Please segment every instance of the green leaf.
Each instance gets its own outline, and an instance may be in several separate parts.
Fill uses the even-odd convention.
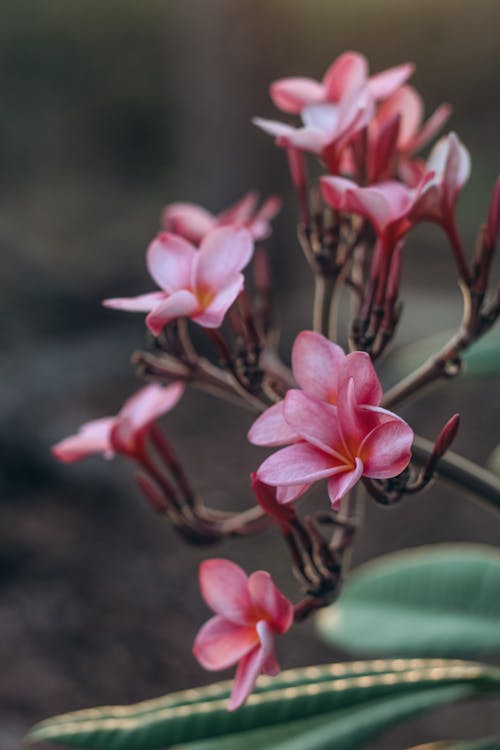
[[[223,739],[210,740],[182,746],[186,750],[254,750],[331,750],[356,750],[375,738],[391,727],[422,712],[472,695],[469,686],[455,686],[413,691],[406,694],[370,701],[364,704],[325,715],[291,722],[276,727],[253,730],[229,736]]]
[[[228,712],[226,707],[230,684],[226,682],[207,687],[170,695],[163,698],[130,706],[107,707],[77,712],[45,721],[35,727],[27,738],[33,741],[47,740],[66,743],[72,746],[100,750],[154,750],[280,724],[297,719],[305,719],[386,699],[389,706],[397,698],[407,696],[410,703],[419,691],[435,692],[437,701],[442,688],[457,689],[457,698],[472,692],[500,691],[500,670],[483,665],[459,661],[412,659],[335,664],[287,671],[275,678],[263,678],[245,705],[235,712]]]
[[[359,568],[348,580],[337,603],[321,612],[317,618],[318,631],[327,642],[354,652],[398,656],[466,656],[500,649],[500,552],[493,547],[460,544],[456,545],[435,545],[388,555]]]

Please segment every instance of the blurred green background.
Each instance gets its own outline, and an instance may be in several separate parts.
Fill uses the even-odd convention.
[[[100,703],[129,702],[210,680],[190,655],[192,638],[208,614],[197,591],[196,570],[204,551],[187,549],[149,510],[132,484],[130,466],[93,459],[70,468],[55,464],[49,446],[88,419],[115,412],[137,385],[128,358],[144,341],[143,319],[102,309],[101,298],[139,293],[150,288],[143,251],[157,229],[161,206],[175,200],[192,200],[219,211],[250,188],[283,194],[286,205],[269,243],[283,325],[283,355],[299,330],[310,327],[311,287],[295,238],[293,202],[283,154],[250,123],[252,115],[275,116],[266,88],[277,77],[300,74],[319,78],[334,57],[350,48],[367,54],[373,71],[411,59],[418,65],[413,81],[424,94],[428,114],[444,99],[455,106],[451,124],[471,150],[474,172],[460,202],[460,225],[470,247],[500,166],[499,34],[500,2],[445,0],[265,0],[106,0],[3,0],[0,7],[0,324],[2,349],[0,387],[0,747],[15,750],[30,723],[57,712]],[[206,501],[223,507],[248,505],[251,491],[240,479],[254,468],[261,454],[246,444],[245,435],[251,419],[198,394],[191,395],[168,417],[167,428]],[[483,512],[455,492],[438,487],[390,512],[369,506],[354,556],[355,563],[396,548],[447,540],[500,541],[500,528]],[[398,344],[452,327],[461,311],[448,250],[437,229],[424,227],[410,237],[404,276],[406,311]],[[455,447],[483,464],[498,441],[499,399],[498,378],[476,381],[462,379],[415,403],[403,413],[422,434],[432,438],[450,413],[461,411],[464,422]],[[498,711],[490,710],[447,709],[447,724],[434,716],[397,730],[375,746],[380,750],[396,749],[428,739],[498,731]],[[209,554],[233,557],[250,569],[267,567],[290,596],[297,597],[285,549],[271,531],[259,542],[229,543]],[[317,642],[310,624],[299,626],[279,646],[283,666],[292,666],[339,658]]]

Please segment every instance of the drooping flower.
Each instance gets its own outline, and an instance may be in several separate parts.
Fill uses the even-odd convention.
[[[280,671],[274,652],[274,635],[285,633],[291,626],[293,619],[293,605],[275,586],[268,572],[256,571],[248,577],[240,567],[229,560],[219,559],[208,559],[201,564],[199,576],[202,595],[207,604],[216,614],[200,630],[195,640],[193,651],[196,658],[205,669],[216,671],[238,664],[235,680],[228,710],[235,710],[244,702],[253,689],[258,676],[262,674],[275,675]]]
[[[269,196],[257,210],[259,195],[255,192],[249,192],[236,203],[217,215],[211,213],[201,206],[192,203],[180,202],[167,205],[162,212],[161,223],[164,230],[183,237],[197,246],[211,230],[228,225],[234,228],[248,228],[254,240],[263,240],[271,234],[271,221],[281,209],[282,201],[277,195]]]
[[[109,459],[116,453],[135,458],[140,456],[149,431],[154,422],[165,413],[173,409],[184,393],[185,385],[179,382],[166,387],[155,384],[148,385],[142,388],[129,398],[116,416],[98,419],[84,424],[76,434],[65,439],[53,446],[52,452],[61,462],[72,463],[99,452]]]
[[[338,103],[324,102],[307,105],[300,113],[303,123],[302,127],[297,128],[285,123],[261,118],[254,118],[254,124],[275,137],[277,145],[289,149],[293,148],[318,155],[332,173],[336,173],[339,168],[342,150],[349,140],[367,125],[374,113],[374,97],[369,87],[365,84],[348,91]]]
[[[160,233],[150,245],[147,251],[147,264],[150,274],[162,290],[130,298],[106,299],[103,304],[111,308],[134,312],[149,312],[145,322],[154,335],[158,335],[166,324],[179,317],[186,317],[207,328],[216,328],[220,326],[227,311],[243,288],[244,278],[241,272],[253,255],[253,241],[248,230],[223,227],[212,230],[204,237],[199,249],[181,237],[165,232]]]
[[[266,459],[257,472],[258,479],[272,486],[278,487],[277,498],[279,502],[289,502],[300,496],[316,481],[327,477],[329,497],[334,507],[362,476],[381,479],[395,476],[405,469],[411,458],[412,430],[401,418],[379,406],[382,395],[381,385],[368,355],[362,351],[345,355],[342,349],[319,334],[305,331],[299,334],[293,347],[292,358],[293,373],[301,390],[290,389],[282,402],[269,408],[255,422],[248,434],[249,441],[257,445],[286,446]]]
[[[331,206],[337,210],[360,215],[369,220],[373,227],[383,250],[389,250],[395,248],[397,244],[411,228],[418,219],[411,214],[432,175],[428,175],[414,191],[401,183],[394,180],[379,183],[370,187],[361,187],[351,180],[344,178],[327,176],[320,178],[321,188],[324,199]]]
[[[341,55],[330,65],[321,82],[305,77],[287,77],[273,82],[270,87],[270,94],[275,106],[285,112],[292,114],[300,114],[306,106],[326,102],[337,103],[348,93],[362,85],[367,84],[375,98],[383,99],[389,96],[409,78],[415,67],[409,63],[388,69],[368,78],[368,62],[364,56],[355,52],[346,52]]]

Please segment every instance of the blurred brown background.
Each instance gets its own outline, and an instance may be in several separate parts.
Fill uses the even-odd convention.
[[[58,712],[101,703],[129,702],[211,680],[191,657],[191,640],[208,614],[197,591],[196,570],[203,551],[187,549],[149,510],[131,482],[131,467],[119,461],[110,464],[96,458],[69,468],[55,464],[49,446],[87,420],[116,411],[136,386],[128,356],[144,343],[143,317],[112,312],[99,306],[103,297],[140,293],[152,287],[144,266],[144,249],[156,230],[161,206],[172,200],[193,200],[219,211],[251,187],[283,193],[286,204],[269,245],[278,283],[285,357],[296,332],[310,326],[311,291],[306,268],[295,241],[293,204],[283,154],[249,122],[253,115],[275,116],[266,91],[270,80],[294,73],[319,77],[333,58],[346,49],[359,49],[369,57],[373,71],[410,59],[418,65],[414,83],[424,93],[428,113],[445,98],[455,106],[452,125],[472,151],[473,175],[460,203],[460,222],[469,245],[485,213],[489,192],[500,169],[500,100],[498,92],[500,5],[496,0],[404,0],[152,0],[140,3],[129,0],[4,0],[0,6],[0,339],[2,348],[0,390],[0,748],[16,750],[30,723]],[[241,478],[254,468],[261,454],[244,440],[251,419],[198,394],[192,394],[168,418],[166,426],[205,500],[221,507],[248,505],[251,493]],[[355,549],[354,563],[403,547],[450,540],[500,543],[500,526],[457,492],[437,487],[390,512],[370,507]],[[407,307],[398,343],[451,327],[461,311],[446,245],[436,228],[415,231],[409,242],[405,280]],[[498,441],[498,380],[457,381],[409,407],[404,414],[418,431],[431,438],[450,414],[460,410],[464,422],[455,447],[483,464]],[[393,750],[440,737],[467,737],[499,729],[497,709],[484,705],[452,708],[394,731],[376,745],[379,750]],[[297,597],[284,546],[271,531],[259,542],[229,543],[211,553],[231,557],[251,569],[267,567],[290,596]],[[316,641],[311,624],[299,626],[279,646],[283,667],[341,658]]]

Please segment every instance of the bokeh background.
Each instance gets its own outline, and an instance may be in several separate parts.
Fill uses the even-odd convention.
[[[283,328],[284,357],[297,331],[310,326],[311,291],[306,266],[295,241],[293,202],[282,152],[249,123],[252,115],[275,115],[266,90],[270,80],[295,73],[319,77],[334,57],[348,48],[366,53],[374,71],[411,59],[418,65],[413,82],[424,92],[428,113],[444,99],[455,106],[451,124],[472,151],[473,174],[460,202],[460,224],[470,247],[500,166],[499,32],[500,4],[495,0],[350,0],[149,0],[141,3],[130,0],[3,0],[0,6],[0,466],[0,747],[15,750],[32,722],[58,712],[103,703],[129,702],[212,680],[191,657],[192,638],[208,614],[197,591],[196,570],[204,552],[188,548],[150,511],[132,484],[130,465],[93,459],[73,467],[60,466],[50,457],[50,445],[89,419],[115,412],[136,386],[129,355],[144,342],[143,318],[102,309],[101,298],[139,293],[151,288],[144,265],[144,249],[156,230],[161,206],[172,200],[194,200],[217,212],[252,187],[284,195],[285,207],[269,243]],[[221,507],[245,507],[251,500],[244,478],[261,457],[244,439],[251,419],[200,394],[192,394],[167,418],[166,427],[205,500]],[[369,506],[353,557],[354,565],[390,550],[453,539],[500,543],[500,526],[457,491],[437,487],[390,512]],[[425,228],[410,237],[404,278],[406,313],[398,340],[399,345],[453,326],[461,311],[448,250],[437,229]],[[480,380],[463,378],[414,403],[404,413],[418,431],[431,438],[450,414],[460,410],[464,422],[455,447],[483,465],[498,441],[499,383],[492,377]],[[440,737],[466,737],[498,729],[498,709],[485,705],[448,709],[393,731],[372,747],[393,750]],[[230,542],[214,552],[248,566],[269,568],[288,594],[297,597],[284,546],[270,530],[261,541]],[[286,667],[341,658],[317,641],[311,623],[296,628],[280,645],[281,663]],[[383,376],[391,380],[390,360]]]

